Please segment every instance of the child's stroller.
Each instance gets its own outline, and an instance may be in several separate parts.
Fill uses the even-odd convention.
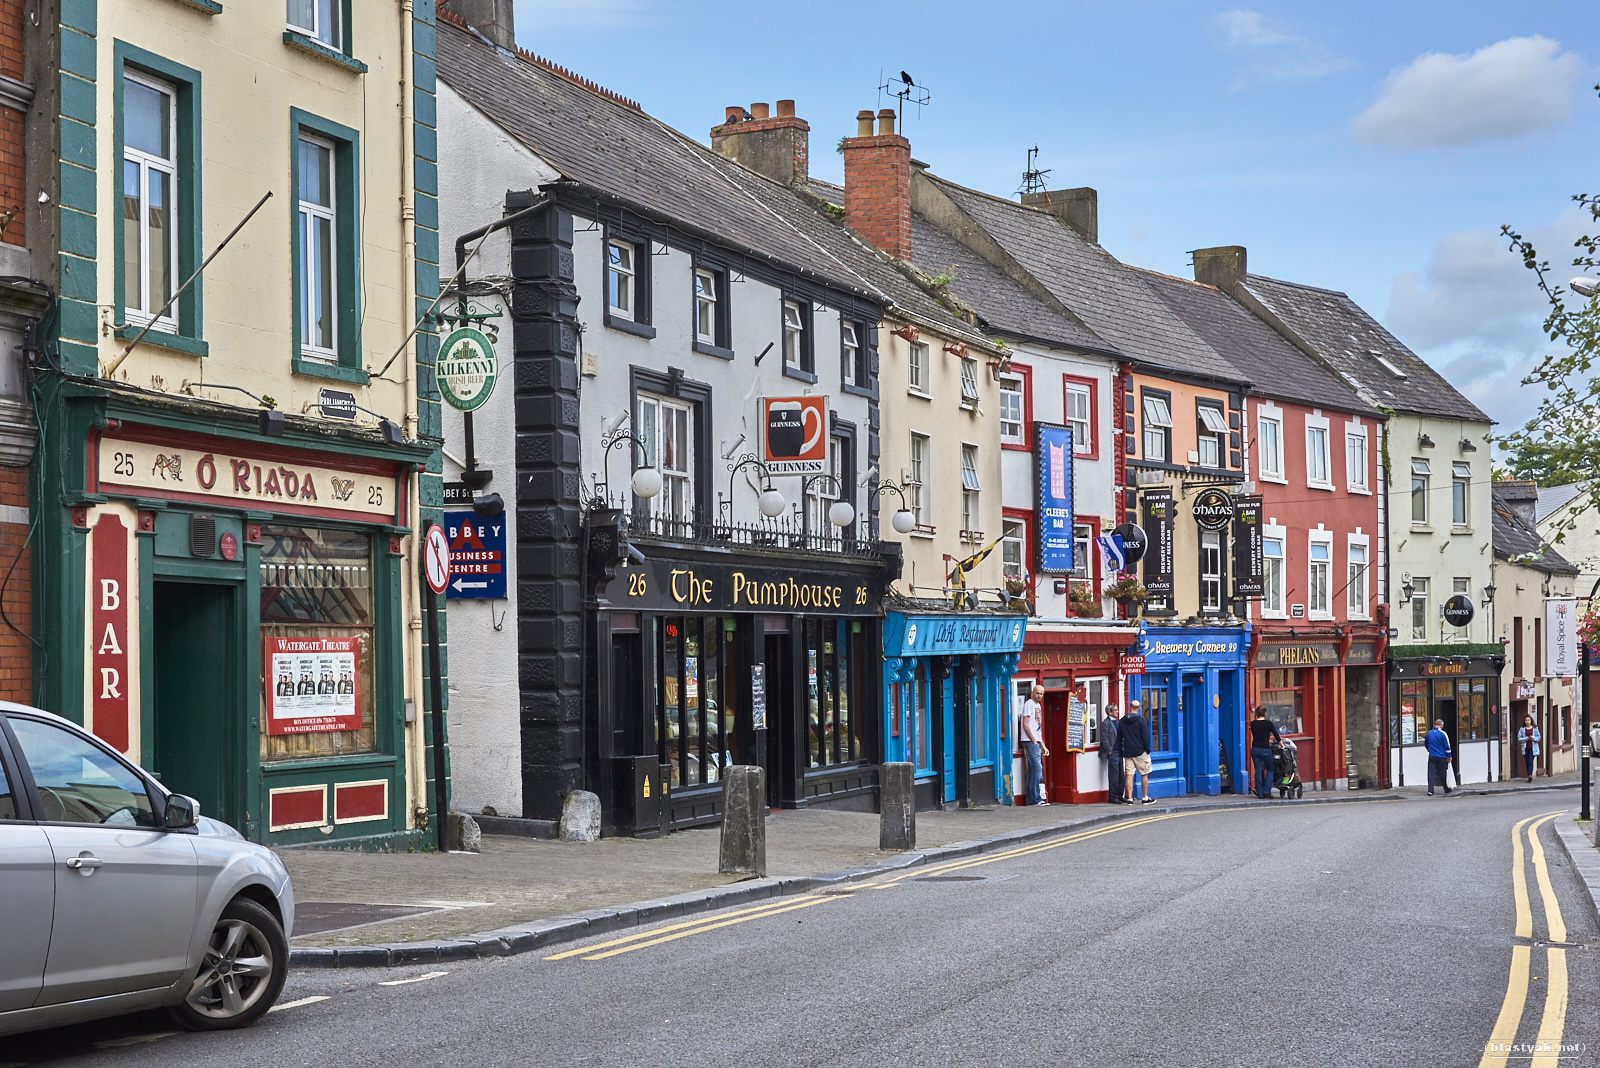
[[[1297,747],[1292,740],[1284,739],[1280,747],[1274,751],[1274,782],[1280,798],[1300,798],[1303,794],[1303,785],[1299,775],[1297,761]]]

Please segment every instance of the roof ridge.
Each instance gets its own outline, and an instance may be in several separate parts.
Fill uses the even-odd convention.
[[[1208,289],[1219,293],[1223,291],[1216,286],[1180,276],[1175,276],[1149,268],[1128,264],[1123,264],[1132,270],[1177,282],[1184,283],[1200,288]]]
[[[515,56],[561,78],[566,81],[612,102],[642,113],[643,109],[640,104],[547,59],[515,45],[509,52]],[[441,9],[437,11],[438,19],[459,29],[481,37],[474,28],[460,15],[452,11]]]
[[[1047,216],[1054,217],[1054,213],[1041,208],[1015,201],[984,191],[965,186],[935,174],[925,169],[921,172],[931,180],[948,187],[959,190],[1008,207]]]
[[[1323,287],[1281,279],[1253,272],[1247,272],[1245,279],[1247,285],[1252,278],[1305,290],[1323,293],[1353,302],[1347,293]]]

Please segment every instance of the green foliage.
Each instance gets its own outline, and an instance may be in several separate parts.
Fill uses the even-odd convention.
[[[822,202],[821,206],[826,212],[836,220],[841,221],[846,217],[846,210],[841,206],[826,202]]]
[[[841,156],[844,152],[849,138],[846,136],[841,136],[836,146],[836,150]]]
[[[1393,659],[1420,658],[1441,658],[1467,656],[1490,656],[1503,654],[1506,648],[1498,643],[1462,643],[1426,644],[1424,645],[1390,645],[1387,649],[1388,656]]]

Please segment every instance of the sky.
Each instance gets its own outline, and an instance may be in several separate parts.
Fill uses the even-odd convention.
[[[1523,425],[1544,393],[1519,382],[1552,347],[1540,330],[1544,304],[1532,277],[1498,234],[1503,223],[1532,238],[1560,281],[1571,276],[1572,240],[1600,225],[1571,203],[1573,194],[1600,191],[1596,146],[1600,130],[1600,5],[1346,0],[1339,5],[1144,2],[1042,3],[1031,10],[978,3],[740,3],[646,0],[515,0],[517,43],[637,102],[662,121],[705,142],[727,106],[792,98],[810,127],[812,176],[842,182],[842,158],[831,147],[855,130],[856,111],[891,105],[878,87],[906,70],[930,95],[926,106],[907,105],[903,126],[915,157],[946,179],[998,195],[1015,196],[1032,146],[1050,188],[1094,187],[1098,190],[1100,242],[1123,262],[1187,277],[1194,248],[1244,244],[1252,272],[1347,292],[1496,420],[1501,434]]]

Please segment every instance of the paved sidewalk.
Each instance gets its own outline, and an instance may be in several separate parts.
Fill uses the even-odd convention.
[[[1263,801],[1231,795],[1169,799],[1149,806],[1057,805],[1024,808],[999,806],[918,813],[918,851],[901,855],[877,850],[878,815],[820,809],[772,812],[768,821],[768,879],[758,880],[717,874],[718,827],[682,831],[661,839],[608,838],[594,843],[573,843],[486,834],[480,854],[367,853],[320,850],[283,850],[299,901],[403,905],[430,910],[405,917],[295,937],[296,966],[344,966],[438,959],[448,950],[459,956],[496,955],[528,947],[510,945],[517,938],[541,943],[582,936],[567,928],[599,930],[814,889],[883,868],[935,862],[1069,830],[1089,823],[1190,808],[1370,801],[1401,798],[1427,800],[1422,787],[1383,791],[1308,793],[1303,802]],[[1576,785],[1575,775],[1551,780],[1469,786],[1456,794],[1568,789]]]

